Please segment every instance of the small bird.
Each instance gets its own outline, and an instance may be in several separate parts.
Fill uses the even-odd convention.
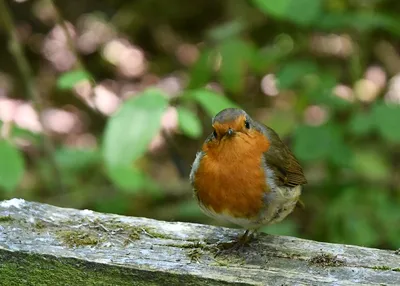
[[[201,150],[197,153],[190,172],[190,181],[197,201],[203,212],[210,217],[242,226],[247,231],[232,245],[236,248],[248,243],[260,227],[280,222],[293,211],[300,198],[302,187],[307,181],[303,173],[302,167],[289,149],[281,140],[274,130],[254,120],[243,110],[236,108],[228,108],[219,112],[212,120],[213,131],[206,139]]]

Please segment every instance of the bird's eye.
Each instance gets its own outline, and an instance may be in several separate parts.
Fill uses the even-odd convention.
[[[245,126],[248,130],[250,128],[250,124],[249,121],[246,120],[245,122]]]
[[[213,131],[213,135],[216,139],[217,138],[217,134],[218,135],[216,131],[216,130]]]

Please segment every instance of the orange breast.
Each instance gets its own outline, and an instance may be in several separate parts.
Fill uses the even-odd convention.
[[[218,142],[212,141],[202,147],[205,154],[201,161],[195,176],[194,182],[198,198],[204,206],[213,210],[218,213],[224,213],[236,217],[249,218],[257,216],[262,206],[262,194],[269,191],[264,171],[262,167],[262,154],[268,150],[269,143],[264,136],[256,131],[254,131],[249,134],[238,133],[234,138],[228,138]]]

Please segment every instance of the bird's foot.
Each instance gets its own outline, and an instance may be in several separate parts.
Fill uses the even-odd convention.
[[[249,230],[246,230],[246,232],[236,240],[225,242],[221,242],[217,243],[217,251],[215,255],[216,256],[217,256],[223,253],[228,253],[240,250],[244,247],[249,245],[249,243],[253,237],[254,232],[252,233],[251,234]]]

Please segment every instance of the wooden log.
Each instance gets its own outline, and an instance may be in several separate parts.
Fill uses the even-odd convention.
[[[0,202],[0,285],[258,285],[400,285],[400,254],[394,251],[319,242],[290,237],[260,234],[251,245],[235,252],[216,255],[216,242],[234,238],[243,231],[239,230],[189,223],[159,221],[150,219],[98,213],[92,211],[63,208],[16,199]]]

